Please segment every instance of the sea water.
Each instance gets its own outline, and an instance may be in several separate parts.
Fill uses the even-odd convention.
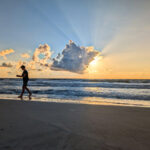
[[[32,92],[32,100],[35,101],[59,102],[72,103],[94,104],[99,105],[97,104],[116,105],[122,105],[150,107],[150,80],[103,80],[75,79],[30,79],[28,85],[28,86]],[[7,79],[4,78],[0,79],[0,99],[14,99],[16,100],[19,94],[21,93],[22,81],[21,79]],[[26,91],[24,95],[24,100],[28,100],[28,96]]]

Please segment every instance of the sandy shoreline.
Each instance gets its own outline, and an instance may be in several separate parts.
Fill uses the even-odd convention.
[[[46,102],[19,101],[7,100],[0,100],[0,149],[17,150],[83,150],[150,150],[150,108],[129,107],[113,106],[102,106],[78,104],[44,103]]]

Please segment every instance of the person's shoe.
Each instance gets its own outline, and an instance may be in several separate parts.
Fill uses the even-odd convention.
[[[22,101],[23,97],[21,95],[17,97],[20,98]]]
[[[29,100],[33,99],[31,97],[32,93],[30,93],[29,96]]]

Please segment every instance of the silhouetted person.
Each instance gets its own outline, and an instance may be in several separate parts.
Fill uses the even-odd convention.
[[[22,91],[20,96],[17,97],[22,99],[23,95],[25,90],[27,90],[29,94],[29,99],[31,99],[32,92],[31,94],[30,90],[27,88],[28,80],[29,80],[28,75],[28,71],[26,70],[24,65],[22,65],[21,68],[23,71],[22,75],[15,75],[18,77],[22,77],[23,78],[23,82]]]

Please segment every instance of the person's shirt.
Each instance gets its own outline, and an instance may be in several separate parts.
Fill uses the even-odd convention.
[[[22,74],[23,78],[24,81],[28,81],[29,80],[28,75],[28,71],[26,70],[24,70]]]

